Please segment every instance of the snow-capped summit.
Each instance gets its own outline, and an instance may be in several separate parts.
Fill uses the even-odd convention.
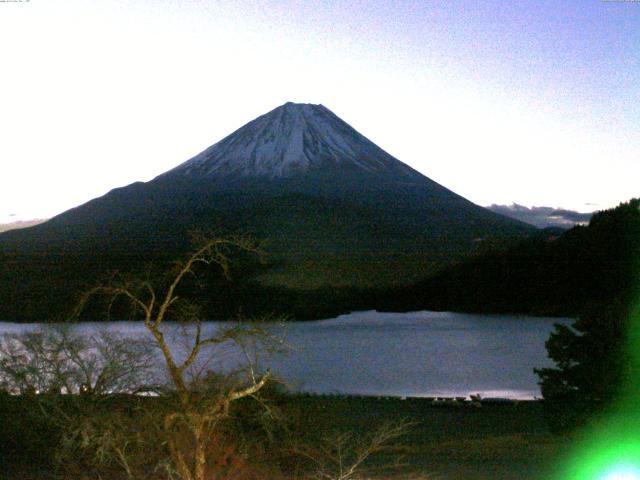
[[[416,172],[384,151],[322,105],[302,104],[289,102],[259,117],[168,173],[172,175],[180,174],[190,177],[226,176],[261,177],[286,177],[314,170],[345,166],[364,170],[371,173],[414,175]]]

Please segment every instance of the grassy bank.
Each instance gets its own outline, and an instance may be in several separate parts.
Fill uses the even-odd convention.
[[[467,480],[548,479],[552,467],[569,443],[565,438],[551,435],[545,426],[541,402],[522,402],[504,405],[436,405],[425,399],[389,399],[366,397],[287,395],[276,400],[285,416],[297,419],[299,431],[332,434],[343,432],[355,432],[365,434],[384,422],[408,421],[413,425],[396,447],[372,459],[372,477],[391,479],[463,479]],[[1,478],[11,479],[48,478],[47,458],[43,456],[50,445],[46,442],[55,442],[55,433],[45,424],[38,424],[38,414],[25,415],[24,407],[16,399],[4,404],[0,413],[3,426],[2,456],[3,460]],[[380,468],[399,457],[402,465],[391,470]]]
[[[435,479],[495,480],[502,479],[549,479],[551,469],[568,444],[568,439],[549,434],[543,418],[541,402],[530,401],[503,405],[435,405],[425,399],[380,399],[368,397],[337,397],[302,396],[292,398],[290,402],[299,406],[306,414],[310,428],[332,428],[359,431],[364,431],[381,422],[406,420],[414,424],[402,442],[403,446],[394,452],[403,455],[404,470],[386,478],[410,478],[414,474],[416,478]]]

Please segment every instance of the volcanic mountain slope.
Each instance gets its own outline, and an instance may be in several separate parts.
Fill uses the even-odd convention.
[[[256,119],[188,161],[146,183],[134,183],[68,211],[34,228],[0,234],[0,248],[6,264],[0,280],[0,300],[6,302],[6,284],[20,280],[21,293],[12,288],[12,295],[32,297],[51,279],[86,278],[99,268],[111,268],[155,257],[176,258],[188,248],[188,231],[213,228],[221,234],[242,233],[264,240],[272,265],[259,277],[262,283],[306,289],[325,285],[363,287],[409,284],[456,257],[474,250],[481,239],[525,237],[535,229],[482,208],[441,186],[383,151],[322,105],[288,103]],[[29,268],[20,267],[26,257]],[[82,262],[71,262],[70,258],[83,258]]]
[[[288,103],[256,119],[185,163],[164,175],[169,177],[184,176],[191,178],[238,177],[257,177],[276,178],[289,177],[329,168],[349,168],[370,173],[409,178],[415,177],[416,172],[386,153],[347,124],[322,105],[298,104]]]

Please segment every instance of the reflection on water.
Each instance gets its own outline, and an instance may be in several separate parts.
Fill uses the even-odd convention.
[[[496,315],[477,315],[427,311],[407,313],[358,312],[323,321],[277,324],[267,326],[272,333],[285,339],[291,348],[287,354],[276,354],[268,357],[263,353],[258,356],[259,361],[278,375],[291,390],[326,393],[402,396],[465,396],[478,392],[484,397],[533,398],[541,394],[532,368],[550,366],[544,344],[555,323],[570,323],[570,319]],[[142,323],[136,322],[81,323],[73,328],[89,334],[100,327],[136,338],[148,335]],[[243,354],[236,349],[227,348],[223,351],[208,352],[213,367],[227,371],[243,360]],[[33,330],[37,325],[0,323],[0,333]],[[173,345],[187,347],[176,325],[166,325],[171,331]],[[211,334],[228,324],[207,321],[204,332]]]

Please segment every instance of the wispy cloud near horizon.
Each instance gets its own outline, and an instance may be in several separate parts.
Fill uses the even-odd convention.
[[[34,219],[32,220],[23,220],[15,221],[4,223],[0,221],[0,233],[11,230],[26,228],[37,225],[46,221],[46,219]]]
[[[588,223],[593,213],[584,213],[572,210],[544,206],[540,207],[528,207],[514,203],[510,205],[502,205],[492,204],[486,208],[500,214],[531,224],[540,228],[553,227],[570,228],[578,224],[584,224]]]

